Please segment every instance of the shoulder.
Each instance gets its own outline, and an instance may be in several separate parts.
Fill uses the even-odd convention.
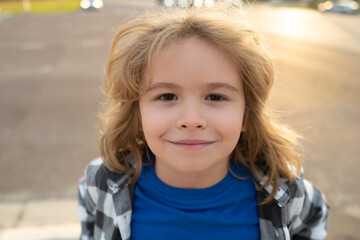
[[[302,175],[293,181],[288,183],[289,191],[289,200],[287,205],[288,223],[289,223],[292,236],[297,236],[306,237],[310,239],[324,239],[327,233],[327,220],[329,207],[323,194],[316,186],[309,181],[303,178],[303,175]]]
[[[84,179],[89,190],[107,192],[114,192],[114,190],[119,188],[123,186],[129,181],[130,175],[125,173],[118,173],[112,170],[112,169],[103,158],[99,157],[99,158],[92,160],[86,167]]]
[[[79,183],[79,193],[84,202],[88,209],[92,209],[93,214],[99,199],[104,198],[104,197],[108,191],[107,182],[108,177],[104,169],[103,160],[102,158],[98,158],[93,160],[86,166],[84,175]]]
[[[301,176],[292,181],[286,182],[289,190],[289,201],[288,203],[291,207],[295,215],[302,211],[309,205],[314,206],[322,206],[326,202],[325,198],[319,189],[319,188],[309,181],[304,178],[302,173]]]
[[[286,230],[291,237],[302,239],[324,239],[327,233],[327,220],[329,208],[325,198],[319,189],[310,182],[303,178],[303,172],[301,175],[292,181],[286,178],[281,178],[278,187],[274,200],[267,204],[259,205],[259,218],[270,221],[275,228]],[[272,192],[273,185],[269,185],[265,186],[264,179],[265,181],[269,178],[265,175],[262,175],[264,180],[258,179],[257,182],[264,188],[257,188],[258,192],[258,200],[260,203]]]
[[[107,238],[118,239],[119,230],[117,221],[123,221],[122,219],[128,217],[128,212],[123,211],[131,208],[131,203],[127,188],[128,184],[126,184],[130,175],[117,173],[111,170],[102,158],[97,158],[88,164],[85,171],[85,176],[79,181],[79,193],[78,197],[79,205],[78,212],[80,219],[82,222],[82,239],[93,239],[93,236],[104,236]]]
[[[103,190],[106,190],[103,185],[107,182],[108,176],[105,169],[104,168],[103,162],[104,162],[102,158],[98,158],[93,160],[87,165],[85,172],[85,177],[86,185],[89,187],[103,188]]]

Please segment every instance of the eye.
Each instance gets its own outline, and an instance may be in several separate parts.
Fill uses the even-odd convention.
[[[164,94],[158,97],[158,99],[160,99],[162,101],[174,101],[178,99],[176,95],[169,93],[165,94]]]
[[[219,101],[224,101],[228,100],[224,97],[220,95],[216,94],[210,94],[212,95],[208,95],[206,98],[206,100],[218,102]]]

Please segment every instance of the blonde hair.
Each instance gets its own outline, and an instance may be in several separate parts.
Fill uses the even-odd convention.
[[[242,133],[237,145],[232,154],[230,159],[236,163],[241,163],[248,167],[253,175],[263,180],[266,186],[270,184],[274,186],[272,192],[267,199],[268,202],[275,196],[281,176],[292,180],[300,174],[301,166],[298,155],[295,149],[298,144],[296,135],[277,122],[268,106],[268,99],[274,79],[274,68],[271,56],[267,50],[266,46],[256,31],[245,23],[240,9],[222,4],[217,4],[210,8],[171,10],[164,12],[146,13],[129,22],[118,31],[114,39],[107,67],[105,90],[107,100],[100,118],[101,133],[100,150],[102,156],[115,172],[128,173],[132,175],[131,181],[135,182],[140,173],[142,164],[142,156],[147,150],[146,142],[140,128],[141,122],[139,111],[139,97],[141,93],[140,82],[146,66],[152,72],[151,64],[162,50],[177,40],[196,36],[214,45],[225,52],[236,65],[243,83],[246,105],[244,120],[247,131]],[[135,164],[129,162],[128,155],[131,151]],[[268,178],[264,180],[259,170],[266,173]]]

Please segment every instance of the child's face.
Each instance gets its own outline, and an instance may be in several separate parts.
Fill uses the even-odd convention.
[[[227,56],[222,51],[197,37],[179,40],[161,52],[159,56],[153,64],[153,80],[150,84],[147,69],[142,80],[143,94],[141,94],[139,102],[142,126],[147,144],[156,157],[155,169],[158,177],[166,183],[178,187],[195,188],[211,186],[221,180],[227,174],[229,157],[236,145],[243,129],[243,118],[245,106],[245,101],[241,79],[235,66]]]

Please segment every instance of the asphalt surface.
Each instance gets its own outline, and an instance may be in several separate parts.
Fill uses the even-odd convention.
[[[96,117],[102,98],[101,87],[104,77],[104,69],[115,30],[135,13],[158,7],[152,1],[105,1],[105,9],[97,11],[50,15],[26,15],[18,16],[0,15],[0,213],[0,239],[17,239],[21,228],[30,239],[72,239],[78,232],[76,221],[76,185],[87,163],[98,155],[98,136],[96,128]],[[360,95],[360,28],[360,17],[331,14],[321,14],[316,12],[260,5],[249,7],[250,18],[263,31],[276,58],[277,78],[273,91],[272,102],[280,117],[302,135],[305,153],[304,162],[305,176],[321,188],[327,197],[331,207],[328,240],[349,240],[360,239],[360,192],[356,184],[360,181],[359,143]],[[41,228],[45,226],[56,235],[40,237]],[[67,229],[69,236],[55,234],[60,229]]]

